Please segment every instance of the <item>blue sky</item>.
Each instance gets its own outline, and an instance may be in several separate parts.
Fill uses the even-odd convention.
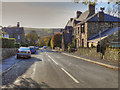
[[[76,11],[78,11],[78,10],[83,12],[87,10],[88,10],[88,6],[81,3],[65,2],[3,2],[2,5],[2,25],[4,26],[8,26],[10,25],[15,26],[18,21],[21,23],[21,26],[26,27],[43,28],[64,28],[67,22],[71,17],[75,17],[76,15]],[[96,12],[100,10],[99,9],[100,7],[104,7],[106,8],[111,5],[109,5],[108,6],[106,2],[101,3],[99,2],[96,6]]]

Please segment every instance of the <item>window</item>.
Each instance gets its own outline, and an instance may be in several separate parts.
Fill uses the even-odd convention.
[[[18,39],[20,39],[20,35],[18,35]]]
[[[81,33],[85,33],[85,24],[82,24],[81,27]]]
[[[4,34],[2,32],[2,37],[4,37]]]
[[[84,47],[84,39],[82,39],[82,47]]]
[[[3,34],[3,37],[9,38],[9,35],[7,34]]]
[[[77,33],[77,27],[76,29],[76,35]]]
[[[79,33],[79,26],[78,28],[78,35]]]
[[[7,33],[6,37],[9,38],[9,35]]]

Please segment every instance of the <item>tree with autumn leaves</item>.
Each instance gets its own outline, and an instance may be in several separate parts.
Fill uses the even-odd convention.
[[[51,36],[45,36],[44,39],[43,39],[46,46],[50,46],[50,44]]]
[[[55,47],[60,47],[61,48],[62,35],[63,34],[58,33],[56,34],[54,34],[51,39],[51,45],[52,49]]]

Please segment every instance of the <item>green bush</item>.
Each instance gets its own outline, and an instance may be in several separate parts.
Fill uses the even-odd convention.
[[[68,45],[68,52],[70,52],[72,45],[70,42]]]
[[[13,38],[7,38],[1,37],[0,39],[2,43],[2,48],[14,48],[15,47],[14,42],[15,44],[15,39]]]
[[[21,46],[24,47],[28,47],[29,46],[28,43],[21,43]]]
[[[67,46],[68,52],[71,52],[71,49],[75,48],[74,49],[76,48],[75,43],[75,36],[74,34],[72,42],[70,44],[69,42]]]

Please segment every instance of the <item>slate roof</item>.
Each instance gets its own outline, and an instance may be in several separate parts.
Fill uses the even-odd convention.
[[[79,23],[81,21],[77,21],[76,18],[77,17],[73,18],[72,22],[71,20],[68,21],[66,27],[65,25],[65,29],[69,28],[73,28],[74,23],[75,25]]]
[[[104,13],[104,22],[120,22],[120,18],[112,16],[108,14]],[[98,22],[99,20],[98,16],[97,15],[98,13],[95,14],[87,18],[82,20],[79,24],[81,24],[87,22]],[[82,19],[82,16],[80,16],[81,17]],[[83,17],[83,18],[84,18],[85,17]]]
[[[70,20],[68,21],[66,26],[70,26],[73,27],[74,19],[72,21]]]
[[[107,22],[120,22],[120,18],[112,16],[108,14],[104,13],[104,21]],[[98,21],[99,20],[97,16],[97,14],[94,14],[96,15],[87,21]]]
[[[5,32],[10,33],[8,34],[13,33],[20,34],[24,33],[24,31],[23,27],[18,27],[20,28],[16,27],[5,27]]]
[[[116,27],[114,28],[110,29],[112,28],[107,28],[102,31],[100,32],[102,33],[99,33],[88,39],[88,42],[96,42],[100,41],[100,34],[101,36],[101,40],[109,36],[110,35],[111,35],[119,31],[120,31],[120,27]]]
[[[82,21],[86,19],[90,16],[89,10],[88,10],[83,13],[77,18],[76,17],[76,21]]]
[[[68,21],[66,27],[65,25],[65,30],[72,28],[73,28],[74,20],[74,18],[71,22],[71,20]]]
[[[72,26],[70,27],[73,27],[73,24],[77,24],[86,19],[90,16],[89,10],[88,10],[83,13],[77,18],[75,18],[77,17],[73,18],[72,22],[70,19],[68,22],[66,26],[68,27]]]

